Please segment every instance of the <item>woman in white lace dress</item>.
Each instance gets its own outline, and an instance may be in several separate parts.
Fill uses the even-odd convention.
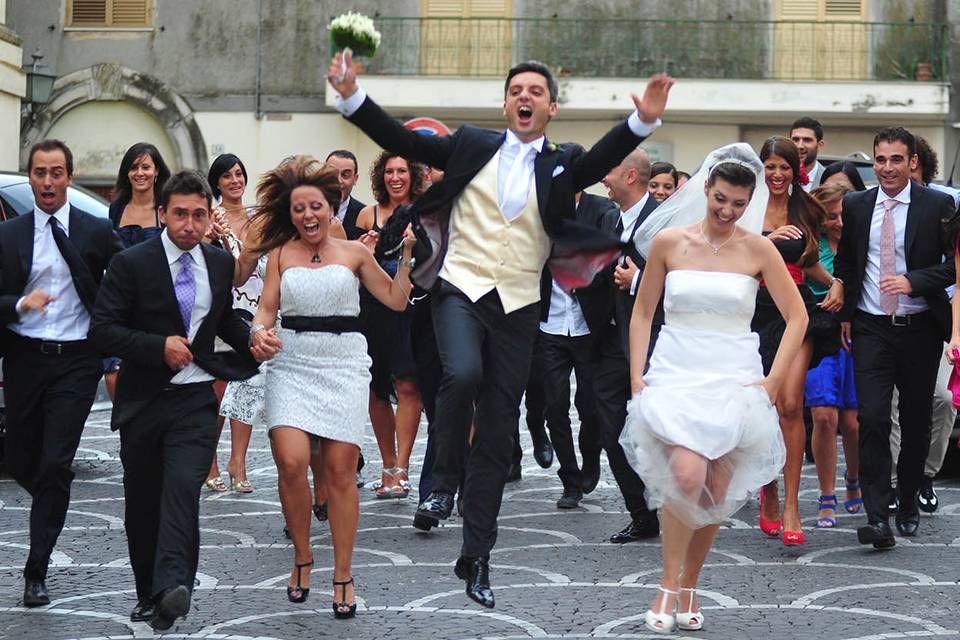
[[[658,633],[702,628],[704,620],[695,596],[699,575],[720,523],[738,509],[754,491],[776,476],[785,459],[785,448],[773,404],[791,361],[798,353],[807,323],[803,302],[772,242],[736,224],[750,204],[762,165],[748,147],[745,157],[730,152],[708,165],[684,187],[701,195],[690,205],[706,214],[694,223],[665,229],[655,236],[649,249],[630,328],[631,379],[634,396],[620,441],[629,460],[647,486],[647,501],[661,509],[663,568],[660,590],[646,616],[646,627]],[[788,325],[772,368],[764,379],[757,335],[750,330],[759,278],[764,281]],[[644,374],[652,318],[662,293],[666,320]]]
[[[257,249],[270,251],[261,301],[250,332],[253,345],[276,333],[284,346],[266,369],[265,396],[266,419],[277,469],[280,497],[295,556],[286,594],[293,603],[306,601],[313,558],[310,546],[311,493],[306,478],[312,440],[319,439],[329,504],[329,518],[334,550],[334,613],[337,618],[352,617],[357,609],[352,576],[352,552],[360,515],[355,474],[365,424],[370,362],[358,322],[360,284],[390,309],[404,310],[410,290],[411,244],[406,244],[397,274],[392,281],[362,244],[330,237],[331,221],[341,198],[336,169],[307,156],[296,157],[264,175],[258,186]]]

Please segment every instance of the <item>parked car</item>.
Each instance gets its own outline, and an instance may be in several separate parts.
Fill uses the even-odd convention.
[[[859,174],[865,185],[869,189],[878,184],[878,180],[873,167],[873,161],[871,157],[862,152],[856,152],[848,156],[818,155],[818,161],[825,167],[835,162],[847,161],[853,163],[856,167]]]
[[[0,222],[8,220],[28,213],[34,209],[34,199],[27,175],[18,173],[0,172]],[[109,203],[93,192],[78,186],[69,186],[68,191],[68,199],[72,204],[86,212],[104,218],[108,218]],[[3,389],[2,369],[0,369],[0,465],[4,460],[4,439],[6,422]]]

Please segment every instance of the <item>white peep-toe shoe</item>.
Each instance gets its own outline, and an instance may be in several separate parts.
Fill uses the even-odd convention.
[[[680,592],[688,592],[691,594],[687,611],[683,612],[678,611],[676,614],[676,623],[678,627],[683,630],[699,630],[703,628],[704,621],[704,617],[701,611],[692,612],[694,598],[696,594],[696,589],[690,588],[681,588]]]
[[[645,617],[645,626],[650,630],[656,633],[663,634],[672,633],[674,629],[676,620],[674,616],[666,611],[666,605],[669,595],[678,596],[678,592],[669,590],[660,586],[659,591],[666,595],[662,597],[659,609],[659,613],[655,613],[652,609],[647,611]],[[673,606],[669,610],[673,612]]]

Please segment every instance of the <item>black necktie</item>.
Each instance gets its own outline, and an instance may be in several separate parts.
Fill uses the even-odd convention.
[[[624,229],[623,220],[621,216],[618,221],[616,227],[616,233],[618,237],[622,235]]]
[[[96,296],[96,285],[88,268],[74,245],[67,236],[57,219],[51,215],[49,221],[50,227],[56,244],[70,271],[77,294],[88,313],[92,313],[94,303]]]

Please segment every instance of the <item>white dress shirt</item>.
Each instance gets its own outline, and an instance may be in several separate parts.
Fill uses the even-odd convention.
[[[351,198],[350,196],[347,196],[340,204],[337,211],[336,216],[342,223],[344,221]]]
[[[627,210],[621,211],[620,218],[620,222],[623,228],[621,235],[621,242],[630,242],[635,232],[634,226],[638,219],[650,196],[648,191],[640,200]],[[634,276],[630,286],[630,294],[635,296],[641,273],[639,269]]]
[[[815,161],[813,168],[807,175],[808,175],[809,180],[807,184],[802,186],[805,192],[809,193],[814,188],[818,185],[819,176],[820,176],[824,168],[824,166],[817,161]]]
[[[954,200],[955,207],[960,208],[960,190],[956,189],[956,188],[931,182],[926,185],[929,188],[950,195]]]
[[[548,313],[547,320],[540,322],[539,328],[542,332],[553,335],[574,337],[589,335],[590,331],[578,300],[566,292],[554,279],[552,285],[550,307]]]
[[[55,217],[69,238],[70,205],[68,201],[51,216],[38,208],[34,207],[33,259],[24,292],[28,293],[39,288],[54,298],[46,307],[44,312],[29,310],[21,313],[22,296],[16,306],[21,321],[7,325],[9,329],[23,337],[60,342],[74,341],[86,339],[89,328],[90,317],[77,292],[67,263],[56,244],[50,225],[50,218]]]
[[[171,275],[171,282],[175,282],[182,266],[178,262],[182,254],[189,253],[193,260],[193,269],[196,285],[196,294],[187,338],[192,341],[195,337],[200,326],[211,309],[212,301],[212,294],[206,262],[199,244],[193,247],[189,252],[185,252],[175,245],[165,229],[161,234],[161,238]],[[172,384],[185,384],[210,381],[215,378],[198,366],[195,362],[192,362],[175,374],[171,380]]]
[[[507,130],[504,142],[500,148],[500,156],[498,168],[498,195],[500,207],[506,219],[511,221],[519,215],[528,199],[530,189],[534,180],[534,164],[536,156],[542,149],[545,140],[544,136],[532,141],[522,143],[512,131]],[[358,87],[356,92],[346,100],[338,95],[335,105],[337,110],[348,117],[354,114],[366,98],[366,92],[362,87]],[[629,128],[637,137],[647,137],[661,125],[660,118],[650,124],[641,122],[638,112],[634,110],[627,119]]]
[[[904,189],[894,196],[889,196],[879,189],[870,225],[869,241],[861,299],[857,308],[873,315],[885,315],[880,305],[880,292],[879,288],[881,228],[885,211],[883,204],[884,200],[892,198],[899,202],[891,209],[894,220],[896,255],[896,267],[897,275],[902,275],[907,272],[904,241],[910,198],[911,186],[909,182]],[[923,297],[914,297],[900,294],[896,315],[910,315],[925,311],[929,308]]]

